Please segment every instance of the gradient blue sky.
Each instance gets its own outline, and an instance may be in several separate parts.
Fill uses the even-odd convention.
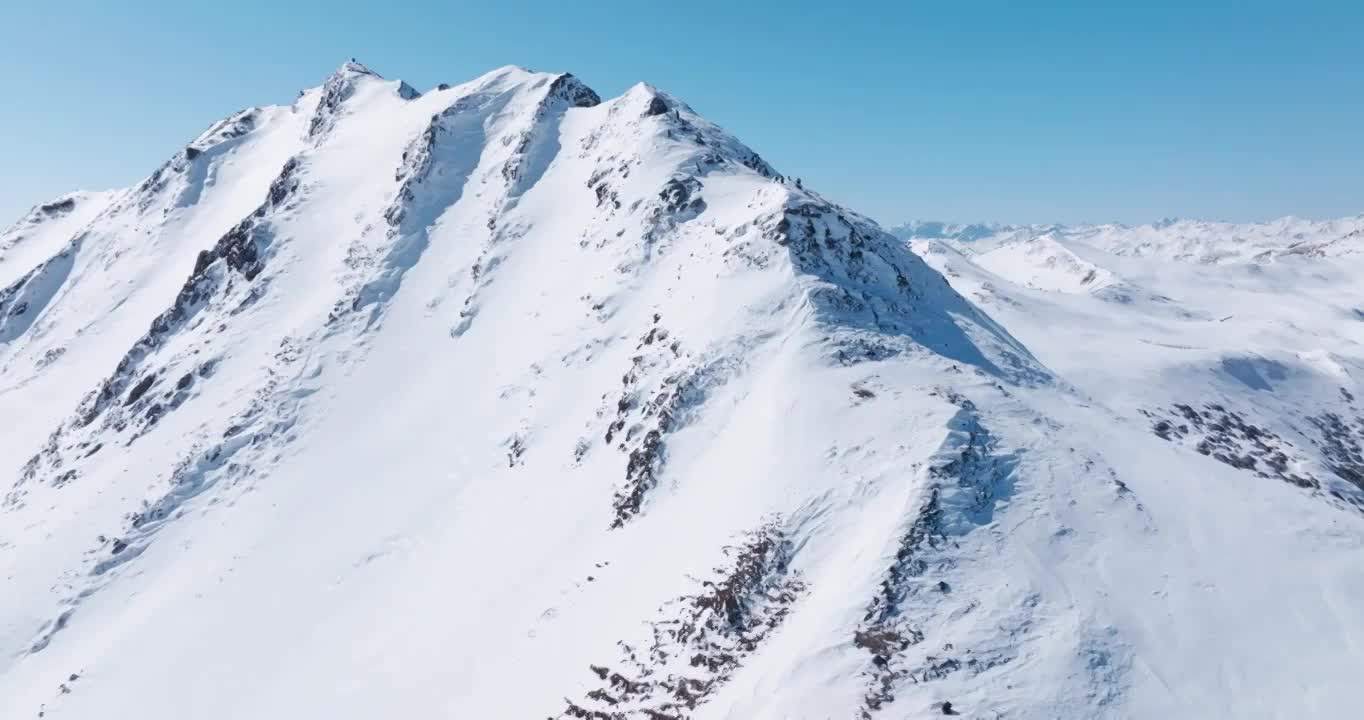
[[[434,3],[256,0],[209,3],[161,0],[29,2],[15,1],[0,14],[0,226],[17,217],[27,206],[67,190],[128,185],[140,179],[214,120],[244,106],[288,102],[352,55],[387,77],[401,77],[420,89],[465,80],[505,63],[574,73],[607,97],[642,79],[669,91],[740,137],[784,172],[886,223],[915,218],[1020,222],[1148,221],[1170,216],[1255,220],[1290,214],[1322,218],[1364,212],[1364,2],[969,2],[763,2],[456,2]]]

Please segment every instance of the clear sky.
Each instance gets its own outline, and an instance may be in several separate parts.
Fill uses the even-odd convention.
[[[1173,216],[1255,221],[1287,214],[1326,217],[1364,212],[1364,2],[1083,1],[1079,2],[662,0],[573,2],[436,2],[101,0],[11,1],[0,14],[0,226],[30,205],[70,189],[122,186],[138,181],[217,118],[246,106],[287,102],[352,56],[388,77],[401,77],[420,89],[468,79],[505,63],[573,73],[607,97],[642,79],[669,91],[737,135],[784,172],[887,224],[910,218],[1019,222],[1148,221]]]

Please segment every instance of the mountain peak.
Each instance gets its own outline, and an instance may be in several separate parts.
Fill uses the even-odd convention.
[[[1053,718],[1354,716],[1364,623],[1354,608],[1364,582],[1364,378],[1361,221],[1243,227],[1204,222],[1144,228],[917,224],[904,242],[769,165],[731,133],[644,82],[605,102],[573,76],[507,66],[423,96],[351,60],[292,105],[250,108],[215,124],[134,189],[54,200],[0,238],[0,418],[11,419],[0,434],[0,705],[16,716],[225,720],[244,717],[887,718],[931,716]],[[1212,247],[1229,266],[1185,262]],[[338,694],[337,678],[366,678]]]
[[[357,61],[353,58],[343,62],[333,74],[333,76],[344,76],[367,75],[382,78],[379,74],[372,70],[367,66]]]
[[[642,115],[647,117],[661,115],[678,107],[689,109],[677,99],[672,97],[650,84],[643,82],[639,82],[629,87],[621,98],[622,102],[639,108]]]
[[[522,76],[540,74],[524,66],[516,64],[506,64],[490,71],[485,75]]]

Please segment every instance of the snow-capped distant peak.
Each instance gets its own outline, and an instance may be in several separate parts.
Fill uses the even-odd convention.
[[[999,225],[989,224],[959,225],[931,222],[912,222],[893,228],[892,232],[905,239],[941,239],[966,242],[993,241],[997,242],[1024,241],[1050,234],[1068,243],[1078,243],[1106,252],[1127,256],[1150,256],[1207,264],[1231,262],[1268,262],[1295,255],[1334,256],[1364,251],[1364,215],[1323,221],[1286,217],[1263,223],[1232,223],[1170,218],[1146,225],[1097,224],[1081,225]]]

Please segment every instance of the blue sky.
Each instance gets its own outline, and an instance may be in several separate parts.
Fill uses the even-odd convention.
[[[1364,212],[1364,3],[1356,2],[926,2],[768,2],[757,0],[662,2],[332,2],[237,0],[231,2],[65,0],[59,3],[15,2],[5,9],[0,30],[0,224],[6,224],[30,205],[70,189],[127,186],[143,177],[211,122],[241,107],[290,101],[299,89],[316,84],[351,55],[383,74],[407,80],[419,89],[467,79],[504,64],[573,72],[606,97],[642,79],[671,92],[740,137],[784,172],[885,223],[914,218],[1019,222],[1148,221],[1170,216],[1255,220],[1290,214],[1322,218]]]

